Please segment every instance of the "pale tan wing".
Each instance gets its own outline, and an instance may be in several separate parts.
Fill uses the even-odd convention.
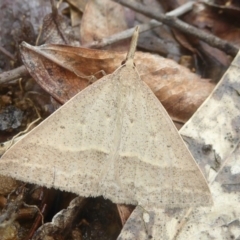
[[[83,196],[96,196],[101,195],[119,203],[139,203],[143,206],[153,205],[160,206],[171,206],[204,205],[210,202],[210,194],[204,178],[165,111],[151,91],[140,79],[132,64],[120,68],[112,75],[107,76],[77,95],[32,131],[21,141],[16,144],[1,158],[0,173],[28,182],[73,192]]]
[[[52,187],[76,193],[83,196],[93,196],[102,195],[102,191],[99,187],[100,179],[104,171],[110,160],[109,156],[114,143],[115,122],[117,117],[119,97],[118,91],[119,85],[112,77],[112,75],[108,75],[101,80],[93,84],[78,94],[34,129],[5,153],[0,160],[0,174],[9,176],[27,182],[34,183],[48,187]],[[133,201],[122,196],[123,202],[131,202]]]
[[[21,141],[16,144],[1,158],[0,173],[28,182],[73,192],[83,196],[103,196],[119,203],[139,203],[143,206],[163,206],[174,207],[190,205],[205,205],[211,202],[209,190],[204,178],[164,109],[148,87],[142,82],[132,64],[121,67],[112,74],[99,81],[77,95],[32,131]]]
[[[170,207],[203,206],[212,204],[211,195],[208,186],[204,177],[177,131],[167,113],[158,100],[146,84],[140,80],[138,73],[134,69],[133,65],[129,64],[119,70],[118,75],[121,76],[121,83],[122,87],[119,88],[122,97],[121,110],[121,122],[120,141],[117,147],[117,152],[112,159],[113,166],[109,167],[103,182],[106,186],[105,196],[111,198],[111,192],[106,192],[110,189],[114,189],[115,182],[120,186],[122,191],[127,195],[129,199],[135,199],[141,206]]]

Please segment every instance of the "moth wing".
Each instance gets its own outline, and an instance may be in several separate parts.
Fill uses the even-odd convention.
[[[178,207],[212,205],[212,199],[208,185],[202,173],[183,141],[169,116],[164,108],[147,85],[141,80],[137,72],[134,70],[122,68],[121,73],[122,81],[125,85],[129,84],[129,91],[126,95],[126,103],[122,115],[122,119],[121,142],[118,149],[118,156],[115,160],[115,175],[123,192],[129,196],[129,199],[135,199],[141,206],[168,207]],[[105,176],[110,180],[105,182],[111,184],[110,179],[113,169]]]
[[[0,174],[5,175],[27,182],[29,182],[48,187],[52,187],[67,191],[74,192],[84,196],[95,196],[100,194],[99,183],[103,171],[111,149],[113,140],[113,126],[116,119],[116,107],[117,95],[112,92],[117,91],[118,86],[113,80],[111,75],[107,75],[78,94],[61,107],[45,120],[25,136],[22,140],[18,142],[3,155],[0,161]]]

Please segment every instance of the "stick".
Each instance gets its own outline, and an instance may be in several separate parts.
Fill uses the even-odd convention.
[[[170,15],[166,15],[159,12],[158,9],[151,9],[143,5],[133,1],[123,0],[112,0],[115,2],[119,3],[136,11],[137,12],[144,14],[144,15],[157,20],[169,26],[177,29],[190,35],[194,36],[207,43],[211,46],[219,49],[233,56],[235,56],[236,55],[238,51],[238,47],[234,45],[211,34],[199,29],[184,22],[175,17],[173,17]]]
[[[26,76],[30,75],[29,74],[24,65],[22,66],[21,66],[12,70],[4,72],[0,74],[0,84],[6,83],[13,80]]]

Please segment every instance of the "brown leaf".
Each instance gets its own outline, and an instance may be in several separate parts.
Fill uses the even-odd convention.
[[[116,68],[120,66],[121,62],[125,59],[126,53],[97,50],[58,45],[46,45],[34,47],[25,43],[21,45],[21,52],[24,64],[30,73],[41,86],[55,98],[60,102],[64,103],[81,90],[89,85],[93,74],[96,78],[103,76],[96,73],[102,70],[107,74],[112,73]],[[149,86],[157,96],[173,119],[178,121],[185,122],[196,110],[206,98],[212,90],[214,85],[205,80],[201,80],[200,77],[192,73],[187,69],[175,63],[174,61],[160,57],[161,56],[141,52],[137,52],[135,56],[135,63],[142,78]]]
[[[73,6],[80,11],[83,12],[87,3],[87,0],[66,0],[66,2],[67,2],[71,5]]]
[[[60,14],[56,6],[52,6],[52,13],[48,14],[44,17],[41,32],[37,40],[37,44],[35,45],[40,45],[44,43],[67,44],[72,45],[79,45],[78,42],[74,41],[73,36],[73,31],[70,26],[69,27],[68,21],[64,16]]]
[[[61,103],[64,103],[80,91],[89,85],[92,78],[91,76],[102,70],[104,70],[106,74],[112,73],[125,57],[125,53],[103,52],[105,51],[73,47],[61,45],[45,45],[38,47],[34,47],[25,43],[21,44],[21,52],[24,63],[30,73],[42,87]]]
[[[109,0],[90,0],[86,6],[83,16],[80,30],[80,34],[81,44],[84,45],[88,43],[108,37],[114,34],[128,29],[128,25],[127,18],[126,9],[120,5],[116,3]],[[129,46],[129,40],[124,40],[110,46],[106,48],[108,49],[123,50],[127,50]]]
[[[71,26],[74,28],[78,35],[79,35],[79,27],[81,23],[82,13],[78,11],[75,7],[70,6],[70,10],[71,22]]]
[[[117,207],[119,215],[121,220],[122,226],[124,226],[124,225],[128,219],[135,207],[136,206],[131,205],[119,204],[117,204]]]
[[[145,73],[141,71],[141,67],[138,68],[143,75],[141,77],[148,85],[152,90],[161,102],[173,120],[182,122],[186,122],[193,114],[212,91],[215,85],[211,83],[206,79],[202,79],[197,75],[193,73],[188,69],[175,63],[174,61],[167,59],[161,58],[156,55],[151,55],[148,59],[146,54],[144,59],[144,63],[149,64],[148,68]],[[138,65],[138,60],[136,57],[135,63]],[[155,69],[151,69],[151,65],[154,66]]]

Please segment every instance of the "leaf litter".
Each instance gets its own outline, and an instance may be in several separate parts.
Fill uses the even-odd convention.
[[[207,149],[211,149],[209,147],[206,146],[204,149],[206,149],[206,151],[205,152],[208,151]],[[224,186],[232,186],[228,184],[226,185],[225,183]],[[177,74],[177,72],[176,72],[176,78],[177,78],[177,76],[179,76],[179,74]],[[184,105],[182,105],[182,108],[183,106],[187,106],[187,104]],[[197,88],[196,88],[196,93],[197,93]],[[204,90],[200,91],[200,92],[203,92]],[[157,89],[157,85],[156,85],[156,89]],[[199,71],[199,69],[196,70]],[[164,92],[162,92],[162,95]],[[194,100],[193,100],[193,103],[194,103]],[[188,139],[188,142],[189,142],[189,139]],[[236,172],[236,170],[233,171]],[[194,86],[194,84],[192,86]],[[201,74],[204,75],[204,74]],[[191,88],[188,88],[191,89]],[[150,219],[150,220],[152,220]],[[201,51],[201,50],[200,50]],[[162,64],[162,63],[161,64]],[[180,74],[181,75],[181,74]],[[189,90],[188,90],[189,91]],[[206,94],[207,95],[207,94]],[[180,98],[181,99],[181,98]],[[233,225],[234,226],[234,225]],[[141,229],[140,229],[141,230]],[[141,231],[140,231],[141,232]]]

